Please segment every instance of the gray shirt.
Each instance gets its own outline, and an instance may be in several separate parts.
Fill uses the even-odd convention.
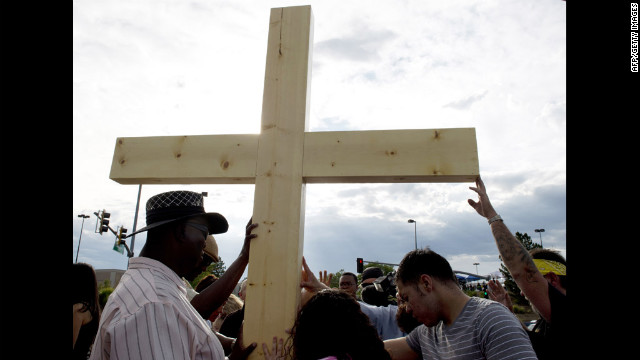
[[[421,325],[414,329],[406,338],[408,345],[425,359],[454,359],[459,360],[492,359],[537,359],[527,334],[516,317],[502,304],[486,299],[475,297],[471,297],[459,315],[450,326],[446,326],[442,321],[431,327]]]

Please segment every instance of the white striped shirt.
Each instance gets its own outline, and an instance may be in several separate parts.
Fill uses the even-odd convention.
[[[445,359],[468,360],[495,359],[537,359],[527,334],[516,317],[502,304],[486,299],[475,297],[471,297],[461,312],[451,325],[446,326],[442,321],[435,326],[429,327],[422,325],[416,328],[406,337],[406,341],[413,350],[421,354],[424,359]]]
[[[179,275],[162,263],[144,256],[129,259],[129,268],[122,277],[116,288],[109,297],[101,316],[98,332],[93,347],[90,359],[225,359],[224,352],[220,342],[188,300],[185,286]]]

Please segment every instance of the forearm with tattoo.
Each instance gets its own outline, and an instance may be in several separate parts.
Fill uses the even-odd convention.
[[[525,248],[509,230],[505,224],[501,221],[496,221],[491,224],[491,229],[503,262],[515,280],[521,279],[530,282],[534,282],[536,278],[534,276],[537,270],[529,253]]]

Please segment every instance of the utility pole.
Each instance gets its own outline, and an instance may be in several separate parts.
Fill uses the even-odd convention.
[[[542,241],[542,237],[541,239],[542,233],[543,232],[545,232],[545,229],[535,229],[534,231],[540,234],[541,249],[542,247],[543,249]]]
[[[414,223],[414,234],[415,250],[417,250],[417,225],[416,227],[417,222],[414,220],[409,218],[408,223]]]
[[[140,200],[142,184],[139,184],[139,189],[137,199],[135,214],[134,218],[133,229],[132,233],[135,233],[137,224],[138,213]],[[131,248],[130,252],[127,253],[132,255],[128,257],[133,257],[135,237],[136,235],[137,234],[133,234],[131,237]]]
[[[78,257],[80,245],[82,235],[84,220],[85,219],[91,217],[88,215],[81,214],[77,216],[82,218],[81,232],[80,233],[78,247],[75,262],[76,264],[78,261]]]

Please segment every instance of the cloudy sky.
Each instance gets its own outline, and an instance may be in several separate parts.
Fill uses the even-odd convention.
[[[126,269],[128,257],[112,250],[116,238],[111,234],[97,235],[95,212],[104,208],[111,213],[111,226],[133,229],[139,185],[121,185],[108,178],[117,137],[259,133],[270,8],[311,4],[314,17],[313,54],[309,131],[462,128],[476,128],[480,172],[494,205],[512,231],[528,234],[538,243],[541,235],[533,231],[543,227],[542,244],[566,254],[566,2],[558,0],[522,1],[447,1],[425,0],[368,1],[162,0],[114,1],[78,0],[73,2],[73,258],[75,262],[82,223],[81,214],[92,215],[84,223],[78,259],[100,269]],[[428,246],[448,259],[455,270],[475,273],[486,274],[499,269],[498,253],[487,223],[466,202],[477,197],[468,187],[474,183],[432,184],[307,184],[304,254],[313,270],[356,271],[356,258],[397,264],[406,252],[412,250],[416,233],[418,247]],[[205,210],[223,213],[231,225],[227,233],[215,236],[227,267],[239,255],[245,228],[253,208],[254,185],[142,185],[137,228],[145,226],[145,204],[148,198],[163,191],[186,189],[206,193]],[[135,236],[134,253],[138,255],[147,238],[145,233]]]

